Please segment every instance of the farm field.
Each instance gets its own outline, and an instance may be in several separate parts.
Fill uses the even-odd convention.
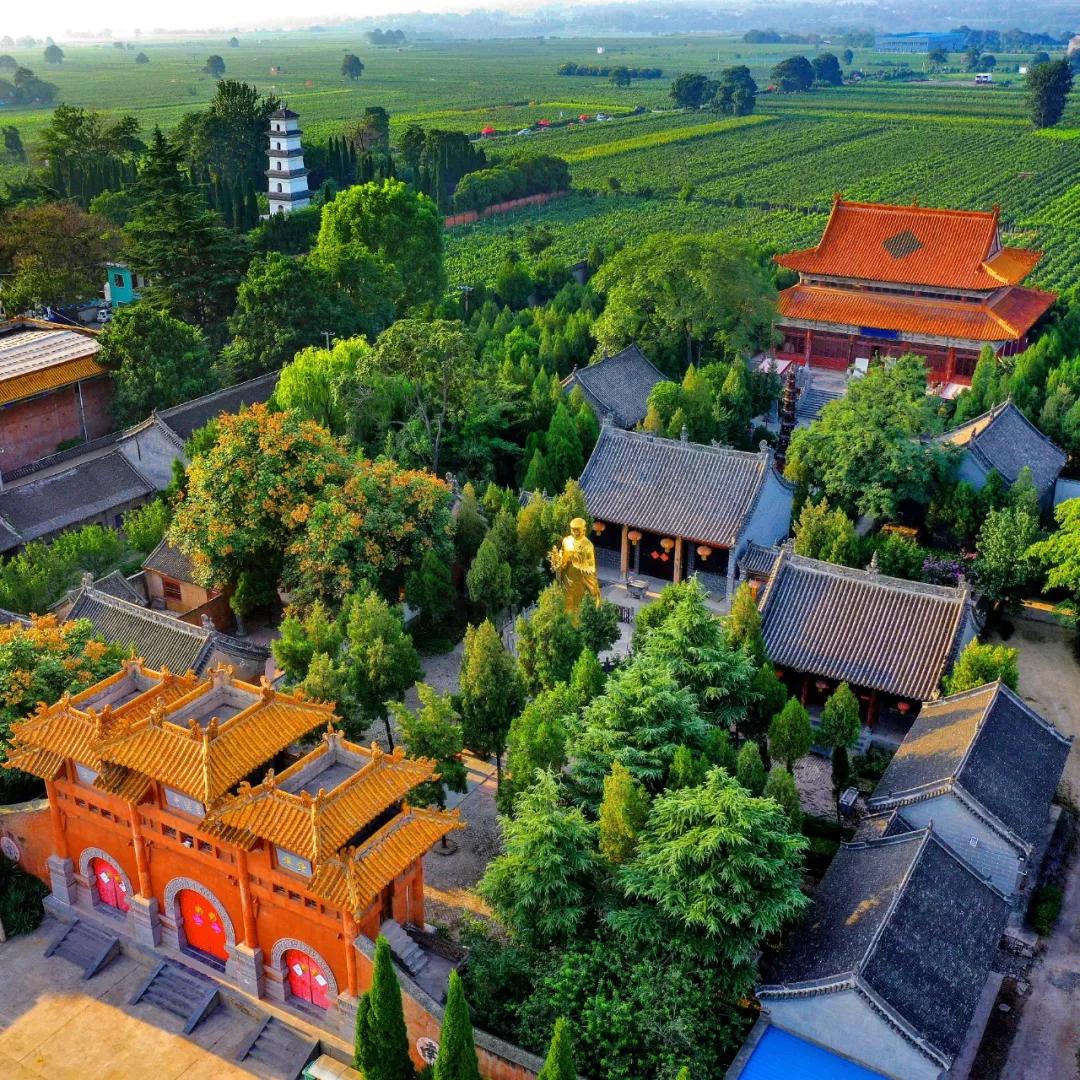
[[[763,88],[773,64],[796,51],[813,56],[813,47],[749,44],[716,35],[605,40],[602,59],[589,39],[417,43],[401,48],[374,48],[356,34],[242,34],[239,49],[212,38],[165,44],[141,41],[133,51],[109,45],[66,47],[63,66],[48,69],[39,50],[10,50],[17,60],[58,85],[62,101],[110,111],[135,113],[144,128],[174,125],[183,113],[210,100],[215,80],[199,71],[211,52],[224,57],[228,75],[282,95],[301,114],[306,141],[321,142],[375,104],[388,108],[395,136],[411,123],[476,133],[489,124],[501,133],[486,144],[491,158],[524,148],[566,157],[577,192],[552,204],[454,229],[448,239],[451,281],[491,280],[503,253],[520,244],[530,225],[551,230],[554,252],[569,259],[583,258],[593,243],[625,243],[659,229],[704,231],[729,228],[770,250],[814,243],[837,190],[850,198],[975,208],[999,206],[1010,241],[1040,247],[1046,254],[1032,281],[1059,290],[1080,282],[1080,131],[1080,95],[1075,94],[1060,128],[1040,134],[1030,130],[1020,78],[1009,70],[1028,56],[999,56],[994,86],[977,88],[955,73],[923,83],[866,81],[862,85],[788,96],[761,94],[752,118],[732,118],[670,109],[670,79],[683,71],[712,72],[745,62]],[[662,68],[666,77],[616,89],[601,77],[558,77],[556,67],[567,61]],[[51,111],[1,108],[0,123],[15,124],[31,149]],[[926,62],[923,56],[881,56],[856,49],[854,66],[869,69]],[[343,81],[338,69],[344,51],[355,51],[366,67],[356,83]],[[507,134],[546,118],[557,126],[526,139]],[[557,125],[603,111],[612,120]],[[135,66],[134,57],[141,48],[151,63]]]

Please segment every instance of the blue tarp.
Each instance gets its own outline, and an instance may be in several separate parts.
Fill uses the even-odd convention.
[[[740,1074],[739,1080],[886,1080],[883,1076],[775,1027],[769,1026],[755,1048],[753,1054]]]

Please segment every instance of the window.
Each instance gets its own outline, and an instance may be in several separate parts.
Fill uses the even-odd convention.
[[[174,828],[163,824],[162,829],[163,835],[176,839],[177,835],[177,830]]]
[[[201,839],[198,842],[198,850],[205,853],[213,854],[214,850],[213,845]]]
[[[91,787],[98,776],[98,772],[90,767],[79,762],[74,762],[76,775],[79,782]]]
[[[283,187],[282,185],[279,181],[277,184],[277,191],[279,192],[283,192]]]
[[[171,808],[194,817],[205,817],[205,808],[202,803],[184,794],[169,787],[164,787],[166,804]]]
[[[180,584],[167,578],[162,578],[163,592],[164,598],[168,600],[181,601],[182,595]]]
[[[298,855],[280,847],[275,847],[276,860],[279,866],[292,872],[307,877],[312,877],[312,867],[310,861]]]
[[[114,275],[114,282],[117,287],[124,287],[124,279],[122,274],[118,273]]]
[[[276,149],[280,150],[282,147],[280,140],[276,144]]]

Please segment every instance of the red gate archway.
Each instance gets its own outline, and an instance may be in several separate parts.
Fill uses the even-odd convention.
[[[291,997],[324,1009],[329,1009],[330,1003],[327,993],[329,983],[319,964],[307,953],[296,950],[287,950],[283,957]]]
[[[183,921],[183,933],[187,946],[223,961],[228,959],[225,929],[221,915],[209,900],[190,889],[181,889],[177,895],[177,902],[180,915]]]
[[[121,876],[113,866],[101,858],[93,858],[90,864],[90,868],[93,875],[95,891],[100,904],[117,910],[122,913],[128,911],[129,907],[126,888]]]

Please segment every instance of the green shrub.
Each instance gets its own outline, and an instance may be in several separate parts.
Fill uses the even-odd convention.
[[[1037,889],[1033,895],[1028,910],[1028,918],[1031,925],[1040,935],[1048,934],[1053,928],[1059,916],[1063,900],[1063,891],[1060,887],[1053,885],[1047,885]]]
[[[40,925],[44,917],[42,902],[49,890],[40,880],[24,871],[19,865],[0,856],[0,920],[9,936],[31,932]]]

